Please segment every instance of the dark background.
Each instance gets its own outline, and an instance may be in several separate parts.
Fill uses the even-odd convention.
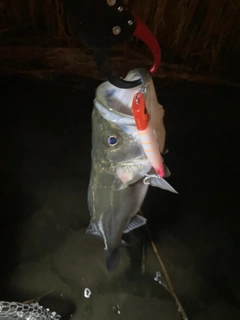
[[[1,217],[0,230],[1,252],[0,277],[0,300],[22,301],[43,296],[52,291],[57,304],[47,298],[46,306],[68,315],[76,308],[83,319],[115,318],[113,306],[120,302],[124,319],[145,319],[150,316],[154,319],[179,319],[175,305],[168,293],[153,280],[156,271],[160,268],[152,251],[148,236],[143,237],[146,250],[146,272],[144,277],[139,274],[139,251],[133,254],[131,267],[128,271],[129,256],[123,251],[120,268],[115,275],[108,275],[105,271],[102,244],[85,237],[85,229],[89,221],[87,202],[87,189],[91,166],[91,115],[95,90],[101,82],[94,72],[85,78],[78,69],[77,75],[67,71],[56,72],[53,78],[43,75],[41,80],[36,79],[36,70],[48,70],[49,66],[30,58],[36,47],[45,49],[50,45],[54,47],[82,47],[57,1],[29,1],[20,7],[18,1],[0,1],[1,22],[0,75],[1,167]],[[154,240],[171,278],[176,291],[189,317],[195,320],[236,319],[240,317],[240,297],[239,250],[240,232],[239,209],[239,105],[240,99],[239,84],[239,1],[200,1],[156,2],[151,7],[135,1],[133,5],[140,15],[156,33],[163,50],[163,65],[168,63],[172,71],[179,65],[188,76],[186,81],[182,73],[176,77],[165,69],[165,77],[153,77],[159,101],[166,111],[165,120],[167,134],[166,147],[170,150],[164,159],[172,174],[169,181],[180,195],[174,195],[151,187],[142,207]],[[84,299],[82,292],[86,285],[92,289],[92,299]],[[2,53],[6,46],[11,47],[16,54],[7,59]],[[28,49],[29,54],[15,60],[20,46]],[[230,82],[235,85],[210,84],[209,77],[218,77],[218,83]],[[138,45],[131,41],[126,45],[132,50],[138,50]],[[194,82],[192,75],[204,75],[200,83]],[[137,232],[131,240],[137,243],[142,234]],[[140,47],[139,55],[145,57],[146,52]],[[165,22],[166,28],[160,22],[162,18]],[[62,303],[60,293],[66,298]],[[131,58],[127,65],[131,69]],[[30,71],[24,74],[20,70]]]

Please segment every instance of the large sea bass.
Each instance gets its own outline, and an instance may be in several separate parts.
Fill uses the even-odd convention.
[[[165,130],[163,122],[164,110],[157,100],[154,85],[151,77],[147,70],[143,69],[132,70],[127,76],[125,80],[134,80],[140,77],[143,84],[138,87],[130,89],[119,89],[106,81],[97,88],[92,117],[92,166],[88,194],[88,201],[91,218],[87,233],[100,237],[104,242],[107,253],[106,263],[108,270],[112,270],[116,267],[119,257],[119,247],[123,245],[122,235],[145,224],[147,219],[137,214],[145,197],[149,184],[171,191],[176,192],[162,177],[170,174],[162,162],[159,166],[166,171],[161,175],[157,171],[146,148],[149,133],[151,129],[154,146],[150,145],[153,156],[157,154],[162,159],[160,154],[163,150],[165,141]],[[151,116],[145,137],[136,125],[137,121],[132,112],[132,104],[135,98],[138,103],[138,93],[144,97],[146,108],[145,112]]]

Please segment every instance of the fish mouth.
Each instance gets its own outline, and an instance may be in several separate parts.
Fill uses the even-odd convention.
[[[107,81],[103,83],[97,88],[96,92],[96,96],[95,100],[101,105],[109,112],[114,114],[115,118],[117,116],[124,117],[125,119],[132,120],[132,124],[135,125],[135,121],[133,117],[131,108],[133,96],[144,86],[145,88],[149,85],[151,77],[148,71],[144,68],[141,68],[130,71],[124,79],[125,80],[132,80],[141,78],[142,84],[136,87],[128,89],[123,89],[116,87]]]
[[[141,157],[140,155],[138,160],[137,158],[133,160],[127,160],[118,162],[119,165],[124,166],[130,166],[139,167],[144,166],[144,167],[148,166],[150,162],[149,161],[147,157],[145,158],[147,159],[142,159],[142,155]]]

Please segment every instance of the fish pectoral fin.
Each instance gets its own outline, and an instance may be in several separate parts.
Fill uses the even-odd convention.
[[[170,191],[170,192],[178,194],[178,192],[164,179],[160,177],[156,174],[146,174],[144,180],[143,178],[143,183],[146,184],[150,185],[154,187],[158,187],[165,190]]]
[[[125,241],[121,239],[121,246],[124,247],[128,247],[132,245],[130,244]]]
[[[91,235],[96,237],[100,237],[101,239],[101,235],[100,234],[92,222],[91,221],[88,227],[87,226],[86,233],[87,235]]]
[[[123,233],[127,233],[146,224],[147,219],[139,215],[136,215],[130,222],[125,229]]]
[[[171,175],[171,173],[168,167],[164,164],[164,169],[165,175],[164,173],[164,178],[170,177]]]

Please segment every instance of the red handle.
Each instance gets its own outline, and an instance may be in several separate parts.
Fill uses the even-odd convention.
[[[161,50],[158,42],[152,33],[148,28],[138,17],[134,16],[136,25],[136,27],[133,34],[135,36],[145,43],[150,50],[153,56],[154,60],[154,61],[153,65],[149,71],[152,73],[156,72],[160,64],[161,58]]]

